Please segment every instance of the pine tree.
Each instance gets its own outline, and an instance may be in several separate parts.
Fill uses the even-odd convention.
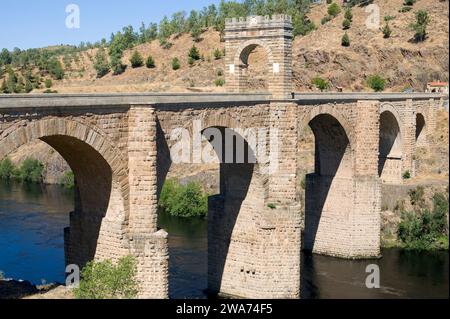
[[[200,53],[196,46],[194,45],[190,50],[188,54],[188,57],[193,59],[194,60],[200,60],[201,56],[200,57]]]
[[[347,31],[342,38],[341,44],[343,45],[341,46],[348,47],[350,46],[350,39],[347,33]]]
[[[135,50],[130,59],[130,62],[132,66],[132,68],[138,68],[143,66],[144,62],[142,55],[136,50]]]
[[[105,50],[102,48],[98,50],[96,54],[94,63],[94,67],[97,73],[97,78],[100,78],[106,75],[110,70],[110,66],[106,54]]]
[[[155,68],[155,63],[154,59],[151,55],[147,58],[146,63],[147,68]]]

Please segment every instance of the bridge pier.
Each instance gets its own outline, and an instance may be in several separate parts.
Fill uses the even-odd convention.
[[[130,215],[129,219],[130,243],[130,252],[132,256],[136,257],[138,262],[137,277],[140,284],[140,290],[139,297],[147,299],[168,298],[168,247],[167,234],[164,230],[157,231],[157,208],[158,204],[157,193],[157,121],[155,109],[147,105],[133,105],[128,112],[128,154]]]

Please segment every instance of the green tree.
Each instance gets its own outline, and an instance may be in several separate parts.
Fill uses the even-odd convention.
[[[60,61],[55,58],[49,61],[49,71],[52,76],[54,76],[55,79],[59,80],[63,79],[64,75],[64,70]]]
[[[14,178],[15,178],[22,182],[29,183],[42,183],[43,179],[44,165],[39,161],[30,157],[24,160],[18,170],[14,171]]]
[[[193,217],[203,217],[207,215],[208,209],[208,196],[204,194],[199,184],[192,182],[186,185],[179,184],[177,180],[172,179],[167,181],[166,181],[161,192],[159,206],[173,216],[186,218]]]
[[[194,60],[200,60],[201,56],[200,57],[200,53],[197,47],[194,45],[190,50],[188,54],[188,57],[193,59]]]
[[[125,72],[127,66],[122,63],[122,57],[119,55],[113,55],[111,58],[111,68],[113,71],[113,75],[119,75]]]
[[[345,11],[344,18],[350,21],[351,23],[353,20],[353,14],[351,8],[347,8]]]
[[[386,83],[385,79],[378,75],[373,75],[368,77],[367,82],[368,86],[374,90],[376,92],[380,92],[384,91]]]
[[[146,63],[147,68],[154,68],[156,67],[154,59],[151,55],[147,58]]]
[[[94,62],[94,67],[97,73],[97,77],[100,78],[104,76],[109,73],[110,69],[108,58],[104,49],[102,48],[97,51]]]
[[[341,13],[341,9],[339,5],[337,3],[333,3],[329,5],[327,11],[328,15],[335,17]]]
[[[313,83],[316,87],[322,91],[323,91],[329,88],[329,82],[319,77],[315,77],[312,81],[312,85]]]
[[[99,262],[91,261],[84,267],[81,273],[81,278],[79,288],[74,289],[75,296],[79,299],[135,299],[138,294],[138,283],[136,279],[137,269],[137,262],[133,257],[129,256],[120,259],[116,265],[109,260]]]
[[[350,40],[350,39],[347,32],[346,31],[342,38],[341,42],[342,46],[347,47],[349,47],[351,43]]]
[[[173,70],[177,70],[180,69],[181,66],[180,63],[179,59],[175,57],[175,58],[172,59],[172,68]]]
[[[4,65],[8,65],[11,64],[12,60],[12,57],[10,52],[5,47],[0,53],[0,66]]]
[[[0,160],[0,180],[7,180],[7,181],[13,178],[14,176],[15,167],[11,160],[8,158],[4,158],[6,159]]]
[[[351,26],[351,21],[347,19],[346,18],[343,22],[343,28],[344,30],[348,30]]]
[[[427,27],[430,21],[430,18],[426,10],[419,10],[416,14],[416,22],[411,24],[410,23],[410,28],[414,31],[415,31],[414,37],[415,41],[420,42],[424,41],[426,39],[427,31]]]
[[[143,66],[144,65],[144,61],[142,55],[136,50],[135,50],[130,59],[130,62],[132,66],[132,68],[138,68]]]
[[[45,82],[45,86],[47,89],[51,88],[53,84],[51,79],[46,79]]]

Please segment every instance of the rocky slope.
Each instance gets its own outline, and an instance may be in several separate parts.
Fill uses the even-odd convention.
[[[342,25],[344,18],[343,10],[337,17],[324,25],[319,21],[327,14],[327,4],[312,6],[309,16],[318,29],[303,37],[299,36],[295,39],[293,47],[294,82],[296,91],[311,91],[316,90],[311,83],[312,78],[319,76],[329,80],[331,85],[330,90],[341,88],[345,91],[367,91],[366,77],[373,74],[381,74],[387,81],[387,91],[401,91],[412,86],[417,91],[423,91],[428,81],[436,80],[449,81],[449,21],[449,2],[440,0],[418,0],[411,11],[400,13],[404,0],[376,0],[372,2],[380,7],[380,29],[370,29],[365,25],[370,13],[365,13],[366,7],[353,7],[353,22],[348,32],[351,42],[350,47],[341,47],[341,39],[344,32]],[[189,33],[172,38],[170,42],[174,45],[169,49],[162,48],[157,40],[135,47],[145,58],[150,55],[154,57],[157,67],[151,70],[144,67],[134,69],[130,67],[129,58],[135,49],[126,51],[123,60],[128,66],[123,74],[114,77],[111,73],[98,80],[93,65],[96,49],[83,52],[69,65],[65,65],[66,75],[62,81],[54,81],[54,89],[61,93],[106,92],[141,92],[158,91],[162,92],[223,91],[224,87],[216,87],[214,81],[221,76],[225,68],[224,59],[214,59],[214,49],[224,49],[224,43],[220,41],[219,33],[211,29],[203,33],[201,42],[195,43]],[[249,71],[252,75],[252,89],[258,91],[265,90],[264,74],[267,69],[265,53],[257,50],[250,59]],[[428,29],[428,37],[423,43],[413,43],[412,38],[414,33],[408,26],[415,21],[415,13],[419,10],[427,10],[431,19]],[[187,51],[195,44],[204,58],[191,66],[188,63]],[[384,40],[381,28],[387,15],[392,19],[389,23],[393,33],[390,38]],[[171,59],[177,56],[181,62],[181,68],[175,72],[171,67]]]

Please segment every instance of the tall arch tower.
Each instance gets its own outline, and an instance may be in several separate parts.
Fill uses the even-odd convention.
[[[293,36],[292,17],[285,15],[275,15],[271,17],[267,16],[252,16],[244,18],[226,19],[225,32],[226,66],[227,86],[229,92],[243,93],[247,92],[247,86],[248,80],[246,76],[247,72],[249,54],[258,46],[264,50],[267,56],[268,80],[267,78],[269,92],[276,98],[283,98],[290,97],[292,93],[292,44]]]

